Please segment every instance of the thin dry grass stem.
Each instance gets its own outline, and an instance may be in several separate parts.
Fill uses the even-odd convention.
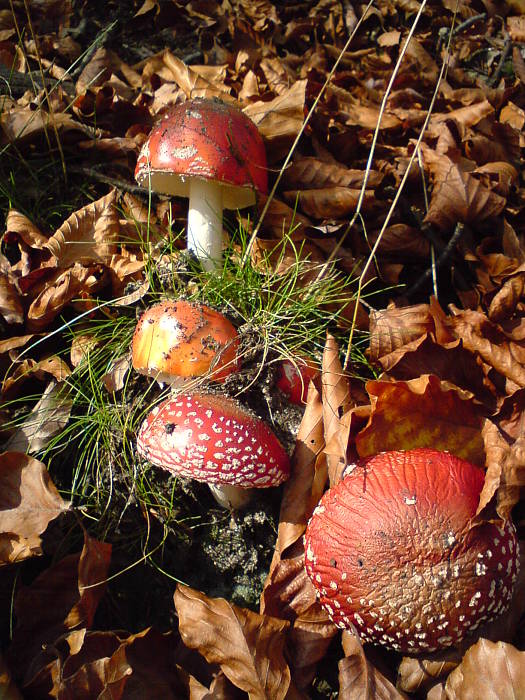
[[[35,45],[35,52],[43,87],[43,89],[49,109],[49,115],[55,137],[58,150],[59,151],[64,180],[67,181],[67,171],[65,159],[57,128],[45,78],[37,41],[30,15],[28,1],[24,0],[24,7],[31,36]],[[12,0],[10,0],[11,10],[20,41],[22,39],[20,31],[17,23]],[[51,150],[51,145],[44,120],[43,119],[44,129],[50,150]]]
[[[430,248],[433,294],[438,300],[437,271],[435,249],[434,242],[430,241]],[[429,207],[429,203],[427,191],[427,185],[424,170],[421,152],[419,148],[417,151],[418,163],[421,177],[423,194],[425,208],[425,212],[428,212]]]
[[[419,134],[412,154],[400,183],[376,240],[358,280],[358,286],[356,294],[356,301],[343,369],[347,369],[349,362],[357,315],[357,311],[362,293],[364,279],[372,262],[401,195],[412,166],[419,153],[420,145],[429,123],[441,84],[448,69],[450,54],[450,44],[453,33],[451,30],[444,57],[427,113]],[[426,0],[421,6],[409,33],[404,49],[406,49],[413,33],[422,9],[426,4]],[[344,235],[348,232],[355,221],[359,212],[355,213]],[[400,55],[393,74],[393,78],[404,54],[404,50]],[[327,262],[336,254],[338,246],[337,245]],[[391,88],[393,81],[392,78],[387,89],[387,94]],[[453,24],[455,23],[456,15],[454,15]],[[372,149],[375,143],[374,139]],[[366,176],[364,183],[366,185]],[[381,117],[380,111],[379,122]]]
[[[370,0],[366,6],[363,13],[342,49],[306,116],[301,128],[292,144],[271,190],[248,242],[247,247],[241,262],[241,266],[245,265],[250,254],[253,245],[261,227],[262,223],[277,189],[283,174],[287,168],[303,133],[313,114],[321,98],[332,79],[344,55],[348,49],[353,39],[374,3],[374,0]]]

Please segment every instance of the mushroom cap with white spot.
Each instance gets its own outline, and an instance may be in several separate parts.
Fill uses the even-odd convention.
[[[482,469],[450,454],[426,448],[407,451],[384,452],[347,468],[341,481],[324,494],[307,527],[305,535],[305,567],[322,604],[338,627],[356,626],[364,642],[379,644],[403,653],[426,653],[456,644],[484,623],[500,615],[510,604],[519,568],[518,542],[512,521],[473,522],[485,476]]]
[[[289,477],[290,471],[289,457],[277,438],[263,420],[252,415],[230,398],[213,394],[197,393],[182,393],[175,398],[166,400],[151,411],[140,428],[137,439],[137,449],[139,454],[154,464],[180,476],[194,479],[212,484],[225,484],[245,488],[266,488],[279,485]]]

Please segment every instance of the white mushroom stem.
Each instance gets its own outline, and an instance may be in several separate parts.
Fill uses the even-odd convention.
[[[187,247],[201,262],[205,270],[210,271],[216,270],[221,264],[222,259],[223,237],[222,214],[223,210],[222,189],[221,184],[208,180],[192,178],[190,182],[189,204],[187,234]]]
[[[252,498],[253,489],[247,488],[243,488],[235,486],[222,484],[209,484],[209,487],[212,494],[217,503],[222,507],[231,510],[237,510],[245,508]]]

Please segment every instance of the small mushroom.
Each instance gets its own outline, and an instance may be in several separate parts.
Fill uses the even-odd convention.
[[[179,300],[167,300],[158,303],[146,310],[138,321],[132,340],[132,365],[136,371],[156,378],[159,382],[174,383],[181,377],[196,377],[210,373],[210,378],[218,382],[224,381],[227,376],[240,368],[237,354],[239,342],[237,330],[224,315],[202,304]]]
[[[276,387],[285,395],[289,402],[301,406],[306,405],[309,384],[311,380],[315,379],[319,374],[320,370],[317,364],[309,358],[297,357],[292,360],[288,358],[281,360],[278,366],[276,378]]]
[[[175,398],[166,400],[153,409],[142,424],[137,437],[137,450],[144,458],[176,475],[208,483],[217,502],[224,507],[239,508],[247,504],[250,489],[278,486],[289,477],[290,467],[288,455],[266,423],[248,412],[232,399],[224,396],[201,393],[182,393]]]
[[[323,495],[308,524],[305,536],[305,567],[322,604],[335,624],[341,628],[356,627],[363,641],[382,645],[393,650],[411,654],[431,652],[457,644],[483,624],[498,616],[509,607],[519,568],[518,540],[512,522],[473,522],[484,480],[482,469],[448,453],[424,448],[407,451],[384,452],[346,468],[341,481]]]
[[[255,204],[257,193],[266,194],[268,188],[266,158],[263,141],[254,123],[238,107],[215,100],[196,98],[175,106],[165,114],[154,128],[142,148],[136,164],[135,176],[139,184],[150,187],[152,191],[189,198],[187,237],[188,247],[202,263],[204,269],[212,271],[221,264],[223,239],[222,230],[222,209],[240,209]]]

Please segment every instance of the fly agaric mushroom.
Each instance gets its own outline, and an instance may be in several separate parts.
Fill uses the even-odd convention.
[[[181,477],[191,478],[207,483],[218,503],[224,507],[239,508],[247,504],[248,489],[273,487],[283,483],[289,476],[290,467],[288,455],[274,434],[262,420],[249,413],[231,398],[211,394],[197,393],[182,393],[175,398],[166,400],[153,409],[142,424],[137,437],[137,451],[147,460]]]
[[[154,128],[142,148],[136,164],[135,177],[139,184],[150,187],[154,191],[170,195],[189,197],[188,225],[187,230],[188,249],[194,253],[206,270],[213,271],[220,263],[222,256],[222,209],[239,209],[256,203],[256,193],[266,194],[268,189],[266,158],[263,141],[255,125],[240,109],[217,100],[196,98],[176,106],[166,113]]]
[[[309,383],[318,376],[320,371],[318,366],[309,358],[298,357],[293,360],[287,358],[282,360],[279,364],[277,372],[276,385],[278,389],[282,392],[291,403],[298,405],[306,405]]]
[[[345,628],[355,625],[364,641],[382,645],[393,650],[412,654],[435,651],[456,644],[482,624],[500,615],[509,606],[519,567],[518,541],[512,522],[472,524],[484,480],[484,470],[448,453],[422,448],[409,451],[384,452],[346,468],[341,481],[323,495],[308,524],[305,536],[305,568],[316,589],[321,603],[337,626]]]
[[[134,369],[141,373],[154,377],[160,382],[173,383],[179,377],[190,377],[201,376],[209,372],[214,381],[222,381],[230,374],[238,370],[239,362],[237,358],[238,342],[238,334],[235,328],[227,318],[220,313],[202,304],[192,303],[182,300],[167,300],[156,304],[146,310],[139,320],[132,339],[132,362]]]

